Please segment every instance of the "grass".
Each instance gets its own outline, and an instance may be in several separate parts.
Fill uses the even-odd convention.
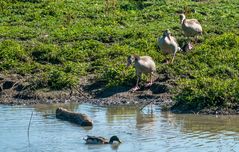
[[[237,92],[238,88],[238,64],[237,64],[239,49],[238,43],[239,27],[239,19],[238,0],[213,0],[209,2],[194,2],[190,0],[142,0],[138,1],[134,0],[112,1],[108,4],[103,0],[1,0],[0,5],[0,71],[9,74],[31,75],[35,77],[33,82],[37,88],[65,89],[78,84],[80,77],[90,74],[95,74],[97,78],[106,81],[106,87],[121,85],[131,85],[135,80],[135,75],[134,70],[125,68],[126,57],[130,54],[148,55],[153,57],[156,62],[158,73],[169,73],[176,81],[177,86],[173,91],[177,102],[175,106],[181,106],[185,109],[200,109],[213,106],[234,107],[238,104],[239,96]],[[176,12],[186,10],[188,18],[196,18],[202,23],[204,31],[203,35],[200,39],[201,43],[196,46],[192,52],[177,54],[174,65],[164,65],[162,64],[166,57],[157,48],[157,39],[165,29],[170,29],[173,34],[181,45],[185,40],[179,22],[179,18]]]

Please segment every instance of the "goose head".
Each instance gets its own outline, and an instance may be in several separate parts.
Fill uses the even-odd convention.
[[[167,37],[171,42],[171,36],[170,38],[171,34],[171,33],[168,29],[164,31],[163,36],[163,37]]]
[[[182,24],[185,19],[186,19],[185,14],[181,14],[179,15],[180,19],[180,23]]]
[[[193,49],[193,44],[191,42],[187,42],[189,43],[184,44],[182,48],[182,51],[187,52]]]
[[[172,35],[171,34],[171,33],[168,29],[164,31],[163,34],[164,37]]]
[[[129,57],[128,55],[127,62],[127,67],[128,67],[134,63],[134,62],[139,60],[140,57],[137,55],[130,55]]]
[[[127,61],[127,67],[128,67],[133,64],[133,63],[135,60],[135,59],[133,55],[129,55],[131,56],[128,56]]]

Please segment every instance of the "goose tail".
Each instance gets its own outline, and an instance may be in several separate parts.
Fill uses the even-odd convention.
[[[180,51],[184,51],[180,48],[182,47],[177,47],[179,48],[176,50]]]

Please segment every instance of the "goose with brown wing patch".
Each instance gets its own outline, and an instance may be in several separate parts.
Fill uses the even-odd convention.
[[[136,70],[137,80],[136,85],[133,89],[133,91],[136,91],[140,89],[139,84],[139,82],[143,73],[145,74],[149,74],[150,76],[150,82],[145,86],[147,87],[151,86],[153,82],[152,77],[153,73],[156,72],[156,67],[155,63],[151,57],[149,56],[142,56],[134,55],[130,55],[127,60],[127,67],[133,64],[134,64],[134,66]]]

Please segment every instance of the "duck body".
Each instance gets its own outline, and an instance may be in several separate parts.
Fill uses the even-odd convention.
[[[102,137],[98,136],[100,137],[92,136],[86,136],[88,137],[84,139],[86,142],[86,144],[108,144],[109,142],[106,138]]]
[[[112,136],[109,141],[108,139],[107,139],[103,137],[99,136],[91,136],[87,135],[86,139],[85,137],[84,139],[87,145],[88,144],[113,144],[114,141],[116,141],[120,143],[121,143],[121,142],[117,136]]]

